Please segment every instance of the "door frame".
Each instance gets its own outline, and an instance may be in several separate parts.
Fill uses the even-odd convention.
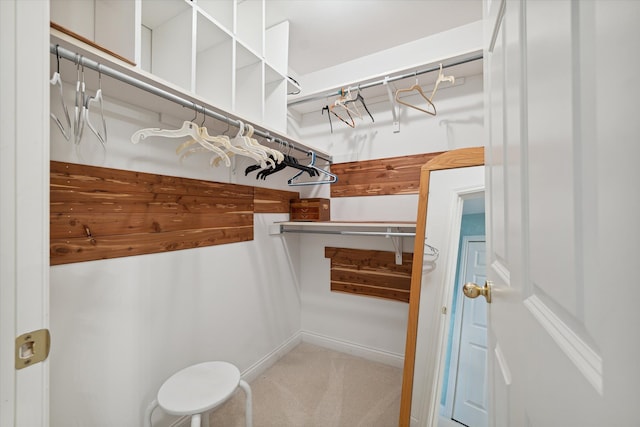
[[[0,287],[0,426],[49,426],[49,360],[18,370],[15,366],[15,339],[21,334],[49,327],[49,143],[50,121],[49,115],[50,71],[49,36],[49,1],[1,0],[0,5],[0,57],[4,58],[0,64],[0,181]]]

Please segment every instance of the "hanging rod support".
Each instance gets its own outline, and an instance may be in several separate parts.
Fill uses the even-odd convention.
[[[403,261],[403,241],[401,237],[389,235],[388,236],[392,241],[395,251],[395,261],[396,265],[402,265]],[[387,228],[387,232],[391,234],[391,228]]]
[[[99,72],[103,75],[108,76],[182,106],[190,108],[235,127],[240,127],[240,122],[189,100],[176,95],[102,64],[71,51],[56,44],[50,43],[50,53],[66,59],[74,63]],[[268,133],[259,129],[254,126],[254,134],[268,139],[276,143],[281,143],[288,146],[297,151],[308,154],[310,150],[297,147],[293,144],[279,138],[274,137]],[[316,154],[316,157],[329,163],[333,163],[331,159]]]
[[[384,80],[384,84],[387,90],[389,101],[391,106],[393,121],[393,133],[399,133],[400,131],[399,113],[399,109],[396,104],[389,82],[389,77],[387,76]]]
[[[395,253],[395,263],[398,265],[402,265],[403,261],[403,244],[402,237],[415,237],[415,232],[407,232],[393,231],[391,227],[387,227],[387,230],[378,232],[374,231],[351,231],[329,230],[314,230],[294,229],[290,229],[283,225],[280,225],[280,233],[293,233],[314,234],[337,235],[371,236],[381,236],[386,238],[390,238],[393,244]]]

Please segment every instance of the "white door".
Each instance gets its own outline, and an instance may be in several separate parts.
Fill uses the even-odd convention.
[[[464,257],[462,261],[465,268],[458,287],[458,301],[462,302],[460,333],[460,341],[452,419],[469,427],[486,427],[488,423],[488,388],[486,372],[487,352],[487,302],[483,299],[472,299],[464,298],[461,290],[463,284],[469,282],[484,283],[486,279],[486,253],[484,240],[466,240],[463,249]]]
[[[48,362],[37,363],[20,370],[15,369],[14,351],[16,338],[25,333],[48,327],[49,297],[49,115],[49,9],[48,2],[39,0],[0,0],[0,421],[0,426],[48,427]],[[21,355],[26,357],[31,348],[25,347]],[[36,343],[35,352],[41,351]]]
[[[639,80],[640,2],[607,0],[579,1],[561,0],[485,1],[485,116],[488,138],[486,154],[488,279],[494,282],[489,310],[489,368],[492,387],[490,424],[495,426],[582,427],[639,425],[637,401],[640,368],[637,362],[640,351],[640,315],[636,297],[640,200],[640,121],[637,113],[640,100]]]

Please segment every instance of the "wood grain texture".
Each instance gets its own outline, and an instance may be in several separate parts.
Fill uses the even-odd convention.
[[[372,160],[332,164],[331,171],[338,176],[338,180],[331,185],[331,197],[348,197],[403,194],[418,194],[421,167],[442,152],[429,153]]]
[[[289,213],[290,205],[290,200],[300,198],[300,193],[296,192],[271,189],[259,187],[255,187],[254,196],[254,205],[255,213]]]
[[[402,265],[395,264],[395,252],[330,247],[325,247],[325,257],[331,259],[331,290],[335,291],[382,298],[405,302],[409,302],[409,295],[412,261],[414,256],[410,253],[403,253],[403,261]]]
[[[106,53],[120,60],[133,66],[137,66],[135,62],[106,48],[70,30],[63,26],[51,21],[50,23],[50,27],[70,36],[101,51]]]
[[[52,265],[176,250],[253,240],[254,187],[221,183],[59,162],[51,162],[50,189],[50,260]]]
[[[431,171],[484,165],[484,147],[475,147],[448,151],[443,153],[427,162],[421,169],[420,180],[418,209],[416,225],[416,237],[414,241],[414,257],[416,261],[412,266],[409,307],[403,376],[399,422],[399,427],[409,427],[411,416],[411,403],[413,391],[413,380],[415,364],[421,285],[423,270],[424,242],[427,221],[429,185]]]
[[[331,218],[330,199],[320,198],[309,198],[305,199],[293,199],[290,203],[290,221],[318,221],[323,222],[330,221]]]

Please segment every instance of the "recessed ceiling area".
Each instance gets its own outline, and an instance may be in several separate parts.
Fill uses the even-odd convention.
[[[289,48],[289,67],[296,75],[303,75],[342,63],[454,28],[482,19],[482,0],[266,0],[266,26],[269,27],[286,20],[290,21]]]

